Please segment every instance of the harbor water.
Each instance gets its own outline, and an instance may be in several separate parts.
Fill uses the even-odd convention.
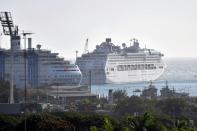
[[[197,96],[197,58],[167,58],[169,59],[164,59],[164,61],[167,67],[166,68],[163,74],[158,80],[154,81],[153,82],[153,83],[156,87],[158,90],[158,96],[160,93],[160,89],[164,87],[167,79],[168,83],[170,89],[174,89],[176,92],[183,93],[189,93],[190,96]],[[113,89],[113,91],[118,90],[126,90],[128,95],[128,96],[135,95],[140,95],[140,93],[133,92],[137,89],[143,90],[146,87],[151,83],[149,82],[140,82],[142,83],[138,83],[118,84],[112,84],[96,85],[92,85],[91,88],[91,92],[96,94],[100,94],[102,96],[106,96],[108,95],[108,91],[109,89]]]

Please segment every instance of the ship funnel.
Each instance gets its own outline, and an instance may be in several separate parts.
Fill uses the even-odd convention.
[[[41,49],[41,45],[39,44],[37,44],[37,50],[40,50]]]
[[[28,38],[28,49],[31,49],[32,47],[32,38]]]
[[[109,43],[111,43],[111,38],[106,38],[106,42]]]
[[[20,36],[12,36],[11,39],[11,49],[14,51],[19,51],[21,49],[20,46]]]

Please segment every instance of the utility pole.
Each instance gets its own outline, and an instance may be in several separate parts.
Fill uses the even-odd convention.
[[[25,112],[24,110],[25,116],[25,131],[26,131],[26,113],[27,99],[27,80],[26,79],[27,73],[26,69],[27,71],[27,57],[26,42],[26,35],[30,35],[34,33],[28,33],[23,31],[22,36],[23,34],[24,44],[24,69],[25,67],[24,72],[24,80],[25,86],[24,84],[25,88],[24,86],[25,90],[24,91],[25,96],[24,100],[25,108]]]
[[[24,72],[24,82],[25,86],[24,84],[25,88],[24,86],[25,90],[24,94],[25,92],[25,98],[24,101],[26,106],[27,98],[27,52],[28,54],[26,47],[26,36],[29,35],[34,34],[32,33],[24,32],[23,30],[22,36],[23,34],[24,44],[24,69],[25,67]]]
[[[91,87],[92,81],[92,77],[91,74],[92,76],[91,70],[90,68],[89,73],[89,89],[91,93]]]
[[[14,88],[13,90],[14,83],[13,85],[14,77],[14,54],[13,47],[11,47],[11,66],[10,64],[11,68],[10,81],[10,104],[13,104],[14,102]]]

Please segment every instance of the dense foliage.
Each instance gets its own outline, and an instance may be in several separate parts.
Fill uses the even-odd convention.
[[[6,81],[0,80],[0,103],[8,103],[9,101],[10,89],[10,85],[8,81]],[[18,96],[19,92],[18,94],[19,89],[16,89],[14,86],[14,95],[15,101],[18,101]]]
[[[128,98],[126,90],[115,90],[113,93],[113,98],[115,102],[117,102],[125,99]]]
[[[163,99],[144,99],[138,96],[134,96],[128,97],[126,91],[117,90],[113,94],[115,103],[111,105],[109,104],[108,103],[107,99],[103,98],[92,101],[88,100],[82,100],[81,103],[86,104],[90,104],[92,103],[101,105],[99,109],[108,110],[108,115],[104,113],[104,114],[85,112],[76,112],[54,113],[41,112],[41,113],[21,115],[6,115],[0,114],[0,131],[23,131],[26,124],[26,130],[29,131],[197,131],[196,127],[197,127],[197,98],[178,98],[174,97]],[[9,96],[9,82],[0,81],[0,103],[7,103]],[[110,105],[111,108],[108,108],[104,105]],[[15,89],[15,97],[17,97],[17,92]]]
[[[177,130],[186,131],[193,131],[197,130],[191,122],[191,121],[185,118],[179,118],[173,119],[169,117],[165,116],[164,117],[160,117],[152,113],[147,112],[143,114],[138,116],[128,115],[119,119],[104,115],[101,115],[93,113],[89,114],[73,112],[69,112],[65,113],[54,113],[56,114],[46,113],[30,114],[25,117],[24,115],[19,116],[1,115],[0,116],[0,131],[15,131],[13,130],[19,131],[17,130],[23,131],[25,128],[25,120],[26,122],[26,130],[31,131],[179,131]]]
[[[60,118],[61,117],[57,117],[57,116],[45,113],[40,113],[42,114],[33,114],[26,116],[28,117],[23,117],[20,123],[16,126],[16,130],[24,130],[25,124],[26,122],[26,130],[29,131],[36,131],[34,130],[43,131],[63,131],[67,130],[70,131],[74,130],[74,126],[70,122]]]
[[[19,124],[20,120],[19,118],[18,120],[16,116],[2,115],[0,115],[0,131],[13,131],[11,130],[15,129],[16,125]]]

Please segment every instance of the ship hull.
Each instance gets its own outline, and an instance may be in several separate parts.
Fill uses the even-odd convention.
[[[104,83],[135,83],[140,82],[153,81],[157,79],[163,74],[164,70],[165,69],[159,69],[157,70],[139,70],[126,72],[124,71],[119,71],[112,73],[111,74],[106,76],[106,82]]]
[[[101,67],[99,68],[94,66],[84,67],[86,68],[81,68],[82,74],[82,81],[81,83],[85,85],[94,84],[98,84],[121,83],[132,83],[149,81],[153,81],[157,79],[163,74],[165,67],[164,63],[160,62],[156,63],[152,63],[148,62],[150,63],[143,63],[144,66],[145,65],[154,65],[154,68],[152,69],[143,69],[139,70],[139,69],[134,70],[130,69],[121,71],[118,70],[118,65],[120,64],[112,64],[106,63],[106,65],[105,67]],[[121,64],[125,66],[136,65],[142,65],[142,64],[138,64],[127,61],[127,64]],[[92,63],[95,63],[95,61],[92,61]],[[90,64],[93,65],[95,64]]]

